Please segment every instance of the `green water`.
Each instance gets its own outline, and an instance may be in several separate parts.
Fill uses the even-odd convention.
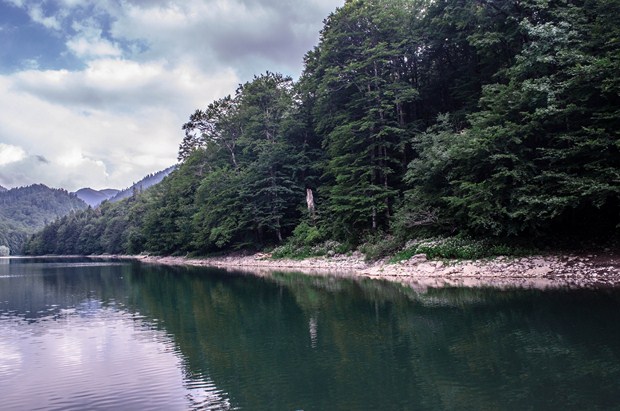
[[[268,277],[226,273],[218,270],[174,268],[133,263],[84,260],[1,259],[0,263],[0,408],[4,410],[52,409],[271,410],[570,410],[620,409],[620,289],[570,290],[432,289],[420,292],[387,282],[306,276],[293,273],[278,273]]]

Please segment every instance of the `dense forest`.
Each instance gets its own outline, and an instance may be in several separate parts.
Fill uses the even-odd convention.
[[[497,239],[597,238],[618,236],[620,220],[620,5],[617,0],[349,0],[327,18],[317,46],[305,55],[305,67],[298,80],[268,71],[239,86],[234,95],[225,96],[194,112],[183,127],[178,169],[157,186],[124,201],[73,214],[56,221],[29,241],[28,253],[117,253],[206,254],[220,251],[277,246],[305,247],[338,243],[341,250],[374,243],[396,250],[412,239],[434,236]]]
[[[75,196],[62,189],[52,189],[39,184],[26,187],[15,188],[10,190],[0,191],[0,246],[8,247],[12,254],[20,254],[24,244],[31,235],[40,230],[46,225],[71,212],[86,209],[86,204]]]

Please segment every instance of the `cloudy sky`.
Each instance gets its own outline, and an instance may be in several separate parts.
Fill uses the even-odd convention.
[[[82,187],[105,188],[125,188],[145,175],[175,164],[178,145],[182,138],[181,126],[195,109],[204,107],[213,100],[234,92],[236,86],[267,70],[297,77],[301,72],[303,55],[317,43],[323,19],[345,0],[0,0],[0,185],[11,187],[39,183],[72,191]]]

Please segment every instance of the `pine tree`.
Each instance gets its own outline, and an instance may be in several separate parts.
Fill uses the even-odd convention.
[[[406,106],[417,98],[418,92],[412,85],[411,65],[414,61],[403,35],[407,28],[407,2],[370,1],[350,1],[328,18],[317,50],[312,74],[317,77],[317,102],[316,107],[317,133],[324,136],[324,146],[328,158],[325,168],[327,178],[323,193],[328,199],[327,211],[333,219],[332,224],[339,236],[350,238],[362,230],[387,227],[400,180],[399,152],[405,131]]]

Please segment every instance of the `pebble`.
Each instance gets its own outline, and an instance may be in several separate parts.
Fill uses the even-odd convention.
[[[551,285],[580,286],[607,284],[620,287],[620,262],[617,257],[598,256],[595,263],[575,256],[518,258],[472,261],[428,261],[425,254],[418,254],[397,264],[390,264],[385,260],[367,264],[360,253],[354,253],[350,256],[336,255],[332,258],[311,258],[304,260],[271,260],[264,254],[242,257],[232,256],[208,259],[187,259],[180,257],[152,257],[148,256],[136,257],[146,262],[174,265],[187,265],[216,266],[268,275],[273,270],[286,268],[295,271],[304,271],[309,273],[340,273],[353,276],[366,276],[374,278],[399,278],[399,281],[420,281],[431,278],[433,282],[450,281],[466,281],[468,286],[485,285],[516,285],[546,287]],[[602,266],[594,265],[602,262]]]

